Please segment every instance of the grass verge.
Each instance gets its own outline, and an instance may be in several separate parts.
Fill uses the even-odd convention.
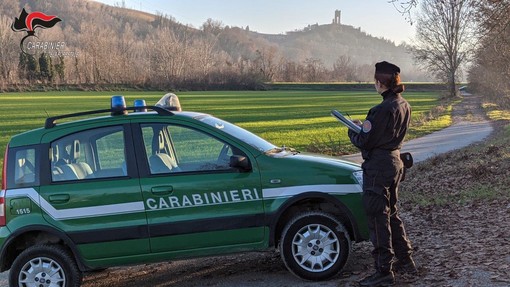
[[[510,139],[510,121],[500,121],[496,124],[495,133],[487,141],[467,147],[463,149],[440,155],[421,163],[410,169],[406,181],[401,184],[401,199],[403,203],[414,207],[445,206],[452,204],[464,205],[476,202],[486,202],[496,200],[510,199],[508,188],[510,184],[510,147],[508,143]],[[510,111],[502,111],[506,116],[510,116]]]

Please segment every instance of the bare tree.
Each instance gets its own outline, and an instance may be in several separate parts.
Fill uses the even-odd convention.
[[[478,18],[480,22],[480,33],[482,37],[480,44],[476,53],[474,63],[469,72],[470,87],[482,92],[484,96],[492,97],[491,100],[506,108],[510,107],[510,19],[508,16],[510,13],[510,0],[494,0],[492,1],[483,1],[479,3],[478,12]]]
[[[220,35],[225,27],[221,21],[216,21],[209,18],[202,24],[201,29],[203,32],[202,37],[197,37],[194,42],[191,60],[194,62],[195,70],[191,72],[194,73],[196,79],[200,81],[207,81],[208,75],[212,72],[214,67],[219,65],[217,59],[223,57],[221,49],[218,49],[218,43]]]
[[[406,20],[413,24],[411,13],[412,9],[416,7],[418,4],[418,0],[389,0],[388,2],[392,4],[397,10],[399,12],[406,18]]]
[[[268,81],[272,82],[274,80],[277,70],[277,68],[281,65],[282,61],[282,57],[278,55],[278,50],[275,46],[267,47],[269,48],[264,47],[259,50],[256,50],[257,57],[254,62],[255,62],[255,67],[262,75],[264,81]]]
[[[468,61],[470,56],[474,51],[475,38],[474,33],[474,23],[473,19],[475,12],[473,5],[474,0],[444,0],[440,1],[432,0],[421,0],[421,10],[418,16],[417,20],[416,41],[415,46],[412,50],[415,57],[418,61],[424,64],[429,71],[437,78],[446,82],[450,97],[456,96],[456,88],[455,84],[461,74],[460,67]]]
[[[7,82],[12,81],[17,68],[15,63],[18,57],[19,49],[13,34],[9,27],[11,20],[4,16],[0,16],[0,47],[2,47],[0,50],[0,78],[2,87]]]
[[[303,81],[302,75],[301,70],[302,72],[302,68],[298,63],[290,61],[283,61],[279,66],[276,80],[278,81],[289,82],[298,82]]]
[[[340,81],[349,82],[356,81],[356,76],[357,78],[356,71],[357,67],[356,66],[353,62],[351,57],[343,55],[343,56],[338,57],[338,58],[333,65],[333,68],[332,75],[336,81]]]
[[[209,18],[202,24],[201,29],[201,30],[207,33],[214,34],[212,35],[217,35],[221,33],[224,28],[224,26],[222,22],[217,20],[214,20],[210,18]]]
[[[178,68],[180,65],[181,60],[179,56],[179,51],[182,45],[177,39],[174,33],[171,29],[164,27],[166,28],[159,29],[158,33],[165,36],[161,37],[160,35],[152,34],[149,37],[148,43],[149,47],[148,48],[151,52],[151,57],[150,61],[151,65],[150,69],[152,81],[159,85],[170,85],[176,81],[180,75],[178,73]]]
[[[505,31],[510,25],[510,19],[509,15],[510,9],[510,0],[496,0],[486,1],[480,0],[476,2],[477,16],[477,20],[479,24],[479,32],[483,41],[493,37],[499,33]]]
[[[309,58],[305,60],[305,67],[304,72],[306,79],[306,81],[311,82],[316,82],[321,81],[323,76],[326,71],[326,69],[323,64],[322,60],[314,58]]]

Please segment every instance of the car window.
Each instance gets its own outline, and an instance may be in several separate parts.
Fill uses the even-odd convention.
[[[182,172],[221,171],[229,170],[230,156],[234,154],[233,148],[229,145],[208,134],[189,128],[175,125],[153,124],[142,125],[142,132],[151,174]]]
[[[52,181],[86,180],[91,179],[123,176],[127,175],[126,168],[126,156],[124,140],[124,134],[122,126],[116,126],[89,130],[72,134],[57,140],[51,143],[51,159]]]
[[[15,152],[14,177],[14,181],[16,186],[25,186],[36,183],[36,171],[35,167],[36,161],[36,153],[34,148],[29,148],[25,149],[20,149]]]
[[[118,131],[111,134],[106,135],[96,140],[99,167],[101,170],[108,169],[116,168],[123,165],[125,162],[124,156],[118,156],[120,155],[124,155],[124,139],[122,131]]]

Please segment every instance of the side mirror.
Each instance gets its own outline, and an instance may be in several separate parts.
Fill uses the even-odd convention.
[[[245,156],[238,155],[234,155],[230,157],[230,167],[239,169],[242,171],[251,171],[251,165],[248,158]]]

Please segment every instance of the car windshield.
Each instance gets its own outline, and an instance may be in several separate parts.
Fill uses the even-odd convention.
[[[248,144],[262,152],[266,152],[273,149],[278,148],[271,143],[252,133],[242,128],[230,123],[220,119],[210,116],[204,117],[199,120],[209,125],[221,130],[242,141]]]

